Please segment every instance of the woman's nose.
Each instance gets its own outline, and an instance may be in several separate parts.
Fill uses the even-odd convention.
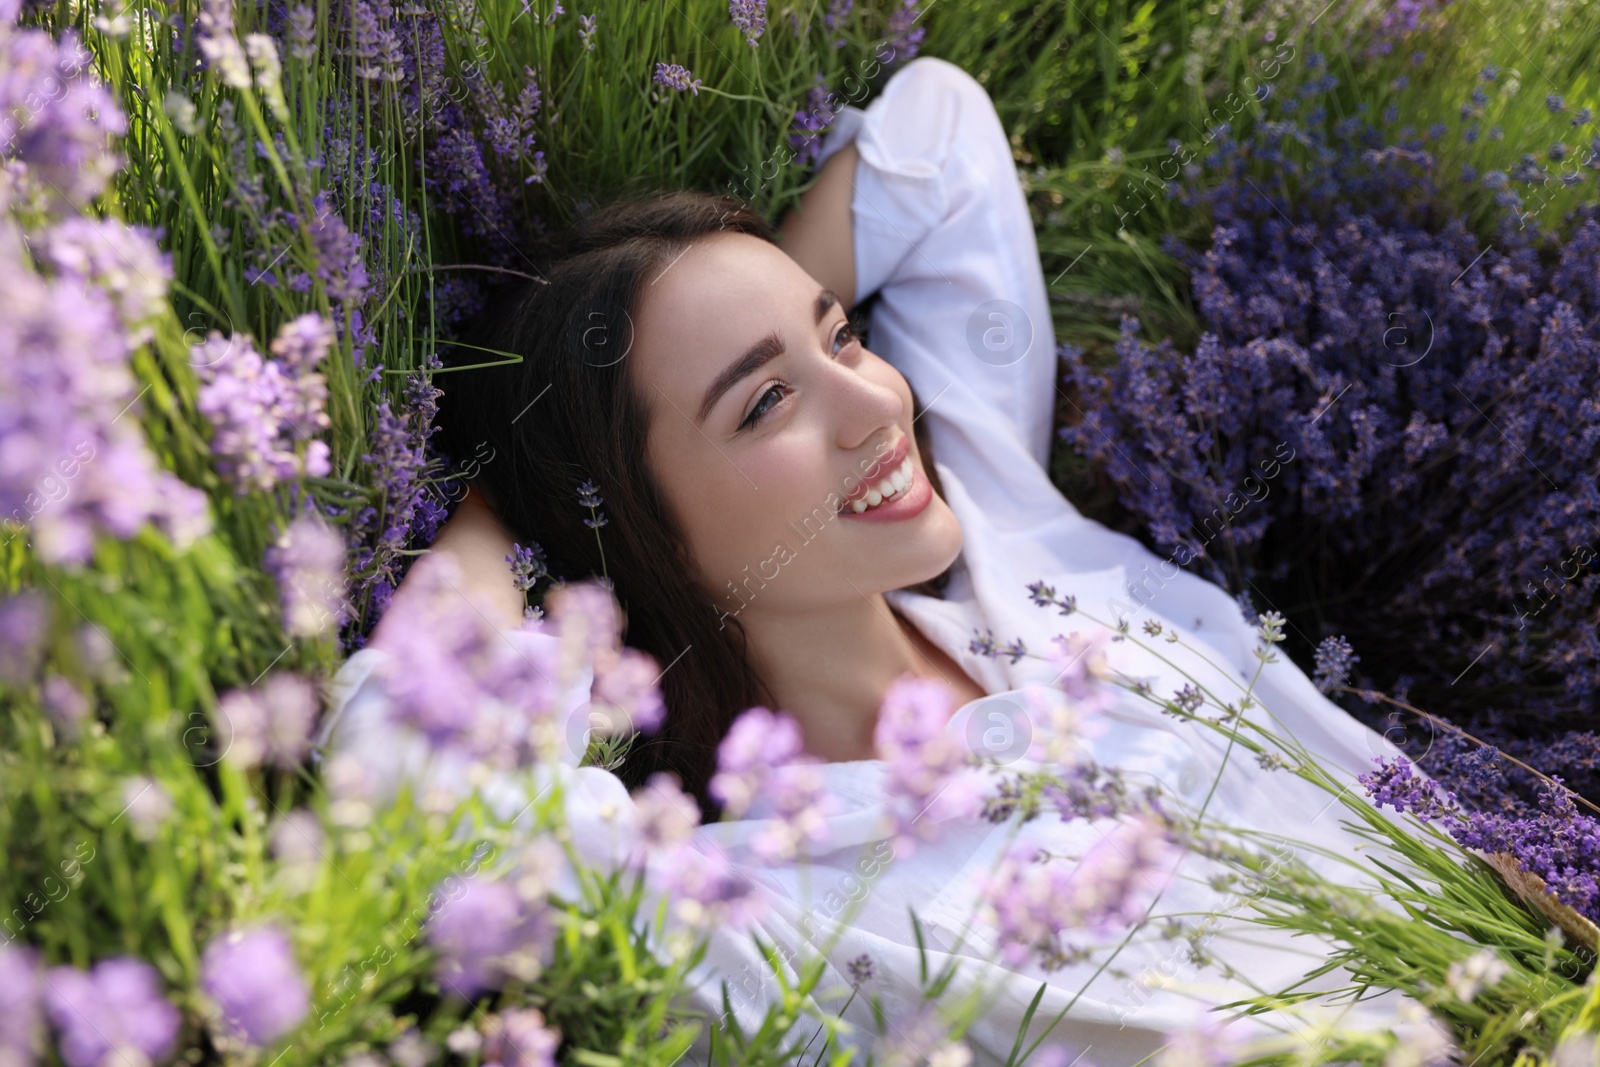
[[[904,390],[897,387],[899,374],[892,366],[867,352],[852,366],[836,363],[831,364],[833,402],[830,406],[836,415],[839,445],[846,449],[856,449],[899,422],[905,410]]]

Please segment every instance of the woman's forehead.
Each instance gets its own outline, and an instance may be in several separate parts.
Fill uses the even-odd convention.
[[[790,344],[810,328],[817,283],[781,249],[767,241],[744,234],[725,233],[698,241],[655,273],[641,288],[632,356],[639,383],[652,392],[658,388],[679,406],[693,419],[704,389],[757,340],[774,331]]]

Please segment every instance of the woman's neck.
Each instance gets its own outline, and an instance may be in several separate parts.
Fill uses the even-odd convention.
[[[891,684],[904,673],[941,681],[952,691],[952,709],[984,692],[951,658],[892,610],[881,593],[832,609],[745,620],[750,662],[771,690],[779,709],[796,719],[802,730],[805,752],[829,762],[875,758],[873,738],[880,702]]]

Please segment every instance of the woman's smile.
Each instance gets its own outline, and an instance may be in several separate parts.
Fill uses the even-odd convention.
[[[910,453],[910,436],[902,435],[894,447],[873,466],[842,502],[838,514],[842,517],[874,522],[894,522],[912,518],[924,511],[932,496],[931,485],[925,476],[918,477],[916,460]]]
[[[864,522],[894,522],[908,520],[921,514],[931,501],[933,495],[931,485],[926,477],[918,476],[914,462],[908,457],[895,474],[895,478],[905,482],[904,487],[886,499],[882,499],[876,487],[863,499],[859,499],[840,513],[842,518]],[[872,504],[871,499],[880,496],[881,503]]]

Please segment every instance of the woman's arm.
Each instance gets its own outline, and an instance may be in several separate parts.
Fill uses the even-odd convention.
[[[782,249],[814,278],[838,296],[846,313],[857,303],[852,198],[855,187],[854,177],[860,154],[852,143],[837,151],[824,163],[813,186],[801,196],[798,206],[785,216],[779,231]]]
[[[865,111],[847,106],[823,141],[818,182],[802,197],[799,242],[783,248],[823,282],[844,233],[851,243],[855,296],[880,295],[871,316],[871,349],[905,375],[927,410],[938,460],[972,485],[982,504],[1010,512],[1012,499],[1029,499],[1032,485],[987,494],[983,486],[1019,468],[1048,464],[1057,360],[1049,300],[1031,217],[1007,134],[984,87],[959,67],[936,57],[919,55],[895,73]],[[848,205],[830,206],[840,192],[850,193]]]
[[[514,542],[479,491],[469,486],[467,494],[437,536],[429,553],[451,556],[459,566],[463,579],[461,592],[502,629],[518,628],[523,618],[524,594],[515,586],[506,556],[512,553]],[[414,584],[408,574],[396,591],[387,610],[376,627],[368,644],[385,647],[389,618],[406,613],[414,593]]]

